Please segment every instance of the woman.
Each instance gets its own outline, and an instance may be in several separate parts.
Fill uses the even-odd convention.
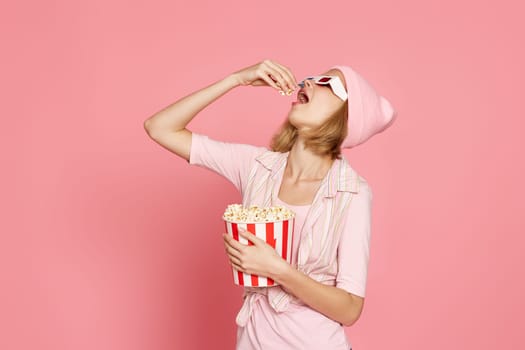
[[[306,78],[298,84],[289,68],[271,60],[264,61],[235,72],[223,79],[179,100],[146,120],[145,128],[152,139],[189,162],[216,172],[231,181],[242,194],[244,205],[272,206],[277,205],[287,206],[296,213],[292,251],[294,259],[291,264],[281,258],[271,246],[248,232],[240,232],[254,245],[244,245],[223,234],[225,249],[232,266],[239,271],[273,278],[278,285],[270,287],[244,287],[244,302],[237,316],[237,349],[303,349],[352,349],[343,329],[358,321],[363,308],[369,255],[372,191],[366,180],[353,170],[341,153],[341,148],[352,148],[387,128],[394,121],[396,114],[388,100],[381,96],[356,72],[348,66],[334,66],[320,76]],[[220,142],[187,130],[186,126],[198,112],[235,86],[271,86],[283,95],[288,94],[300,87],[287,119],[272,140],[270,149],[251,145]]]

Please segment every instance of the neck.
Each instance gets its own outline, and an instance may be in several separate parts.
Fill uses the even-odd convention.
[[[331,167],[334,161],[329,155],[325,156],[321,156],[304,147],[304,140],[299,136],[289,152],[287,165],[285,170],[292,179],[299,180],[309,180],[314,181],[323,179]]]

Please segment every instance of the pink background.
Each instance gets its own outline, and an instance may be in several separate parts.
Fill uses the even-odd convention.
[[[347,1],[327,2],[101,1],[5,2],[0,12],[2,104],[2,208],[0,256],[0,349],[112,349],[233,349],[235,340],[235,315],[240,307],[242,288],[234,285],[221,237],[224,227],[220,218],[227,203],[240,202],[240,196],[226,180],[206,170],[192,166],[149,139],[143,128],[144,120],[172,102],[239,69],[268,58],[291,67],[297,78],[322,72],[333,64],[350,64],[392,101],[399,114],[397,122],[386,132],[345,153],[354,168],[368,180],[374,192],[372,247],[365,308],[360,321],[346,330],[355,349],[522,349],[525,265],[521,256],[524,245],[524,96],[523,9],[519,1]],[[221,140],[266,145],[288,112],[293,97],[283,97],[270,88],[237,88],[207,108],[190,125],[190,129]]]

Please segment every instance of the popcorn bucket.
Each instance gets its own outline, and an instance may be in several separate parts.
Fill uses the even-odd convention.
[[[240,222],[236,222],[225,220],[227,233],[242,244],[249,245],[253,245],[253,243],[239,235],[239,228],[243,228],[257,237],[274,247],[279,255],[290,264],[292,263],[292,247],[294,224],[294,217],[283,220],[268,222],[258,222],[252,223]],[[251,274],[247,274],[237,270],[232,265],[234,283],[237,285],[255,287],[262,287],[278,285],[274,280],[268,277],[255,275]]]

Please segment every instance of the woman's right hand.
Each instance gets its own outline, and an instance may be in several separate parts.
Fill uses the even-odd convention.
[[[270,86],[284,93],[291,94],[295,89],[299,87],[293,74],[288,67],[282,65],[272,60],[266,59],[266,60],[251,66],[242,69],[233,73],[239,84],[245,86],[249,85],[256,86]]]

